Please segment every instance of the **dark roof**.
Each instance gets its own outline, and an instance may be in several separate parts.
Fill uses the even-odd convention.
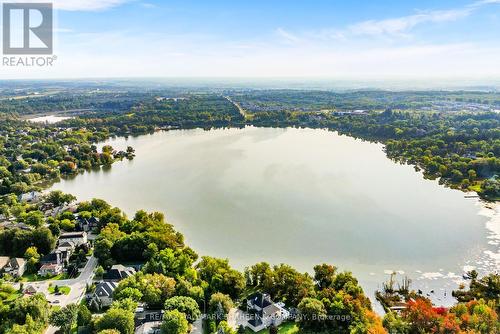
[[[101,282],[103,283],[99,283],[96,287],[95,294],[99,297],[110,297],[113,295],[113,291],[114,291],[118,284],[114,282]]]
[[[260,308],[264,308],[272,304],[269,295],[258,292],[249,296],[247,299],[251,304]]]
[[[40,263],[57,263],[61,262],[61,252],[56,250],[44,256],[40,259]]]
[[[116,280],[118,281],[131,276],[135,274],[135,269],[130,267],[126,267],[122,265],[114,265],[113,267],[106,272],[102,277],[106,280]]]
[[[258,327],[262,325],[263,323],[260,317],[256,316],[252,317],[250,317],[252,318],[248,321],[250,325],[252,325],[254,327]]]
[[[11,258],[7,266],[9,266],[14,269],[16,269],[25,264],[26,260],[22,258]]]

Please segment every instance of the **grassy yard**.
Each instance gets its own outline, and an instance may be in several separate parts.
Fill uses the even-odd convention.
[[[67,295],[69,294],[71,290],[70,287],[66,286],[59,286],[59,292],[62,294]],[[49,287],[48,290],[50,294],[55,294],[56,285],[53,285]]]
[[[278,333],[281,334],[295,334],[299,333],[299,329],[295,322],[287,322],[285,323],[284,323],[278,327]],[[257,332],[257,334],[265,334],[269,333],[269,329],[267,329]],[[244,333],[250,334],[254,334],[255,333],[251,330],[247,328]]]
[[[0,300],[5,303],[9,303],[17,299],[23,295],[17,292],[18,291],[14,292],[10,293],[11,292],[6,292],[2,291],[1,293],[0,291]]]
[[[68,279],[68,275],[66,273],[62,273],[55,276],[40,276],[36,274],[26,274],[22,276],[21,281],[24,282],[32,282],[48,280],[63,280]]]

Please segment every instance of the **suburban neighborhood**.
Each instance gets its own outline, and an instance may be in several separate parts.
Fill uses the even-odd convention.
[[[28,248],[24,257],[0,256],[0,271],[4,284],[9,283],[26,298],[34,297],[38,294],[43,295],[51,306],[60,309],[72,305],[83,305],[97,318],[112,308],[116,300],[116,292],[121,282],[132,279],[143,269],[145,263],[124,264],[114,263],[105,269],[99,265],[98,259],[93,255],[100,231],[99,218],[78,209],[80,204],[73,197],[68,197],[65,203],[56,206],[50,201],[51,196],[59,197],[64,194],[46,194],[33,192],[19,196],[19,205],[37,208],[43,213],[44,225],[33,226],[30,221],[25,223],[5,217],[0,217],[0,229],[7,231],[21,230],[30,233],[42,227],[52,231],[57,220],[59,226],[69,226],[61,230],[54,241],[54,247],[44,255],[39,255],[36,249]],[[228,327],[218,329],[218,333],[248,330],[257,333],[272,327],[277,327],[290,319],[290,313],[282,302],[275,303],[267,293],[256,292],[246,298],[240,307],[232,306],[221,319],[225,319]],[[134,308],[134,333],[142,334],[160,333],[166,311],[162,308],[153,307],[146,302],[138,302]],[[204,303],[204,311],[197,314],[196,319],[190,319],[189,332],[200,334],[207,332],[203,329],[212,321]],[[45,332],[49,334],[58,332],[58,327],[50,325]],[[78,333],[86,333],[86,326],[78,326]],[[219,303],[222,312],[223,305]]]

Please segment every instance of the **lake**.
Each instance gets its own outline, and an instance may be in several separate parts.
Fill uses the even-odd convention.
[[[129,145],[136,148],[136,160],[118,162],[110,168],[83,174],[56,184],[53,188],[76,195],[80,200],[102,198],[123,209],[131,216],[138,209],[163,211],[169,222],[185,235],[187,243],[200,254],[228,258],[237,269],[262,261],[274,264],[285,262],[302,271],[311,271],[315,264],[326,262],[355,273],[370,298],[392,270],[412,278],[414,287],[425,291],[436,290],[430,297],[438,304],[449,305],[451,289],[456,287],[466,269],[477,268],[481,271],[498,270],[498,240],[487,227],[489,218],[479,213],[481,209],[477,199],[466,199],[462,192],[441,187],[437,181],[426,180],[410,166],[396,164],[386,157],[382,145],[365,142],[324,130],[259,128],[248,127],[244,129],[192,130],[177,130],[136,137],[112,139],[104,143],[123,150]]]

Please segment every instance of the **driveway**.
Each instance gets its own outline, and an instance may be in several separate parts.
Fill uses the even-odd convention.
[[[93,256],[88,259],[88,260],[85,266],[79,276],[73,279],[59,280],[50,280],[34,282],[24,282],[24,288],[31,284],[39,293],[43,293],[51,304],[63,307],[72,303],[79,304],[85,294],[87,285],[92,283],[94,271],[97,265],[97,259]],[[61,286],[68,286],[71,290],[68,295],[58,295],[50,294],[48,290],[50,284]],[[58,329],[50,326],[45,333],[48,334],[54,334]],[[15,283],[14,287],[19,290],[19,283]],[[58,303],[54,303],[57,299]]]
[[[203,316],[200,316],[192,325],[192,329],[190,333],[191,334],[203,334]]]
[[[227,319],[227,322],[230,327],[236,330],[240,327],[240,325],[246,326],[248,321],[248,317],[246,313],[243,311],[237,308],[231,308],[229,312]]]

